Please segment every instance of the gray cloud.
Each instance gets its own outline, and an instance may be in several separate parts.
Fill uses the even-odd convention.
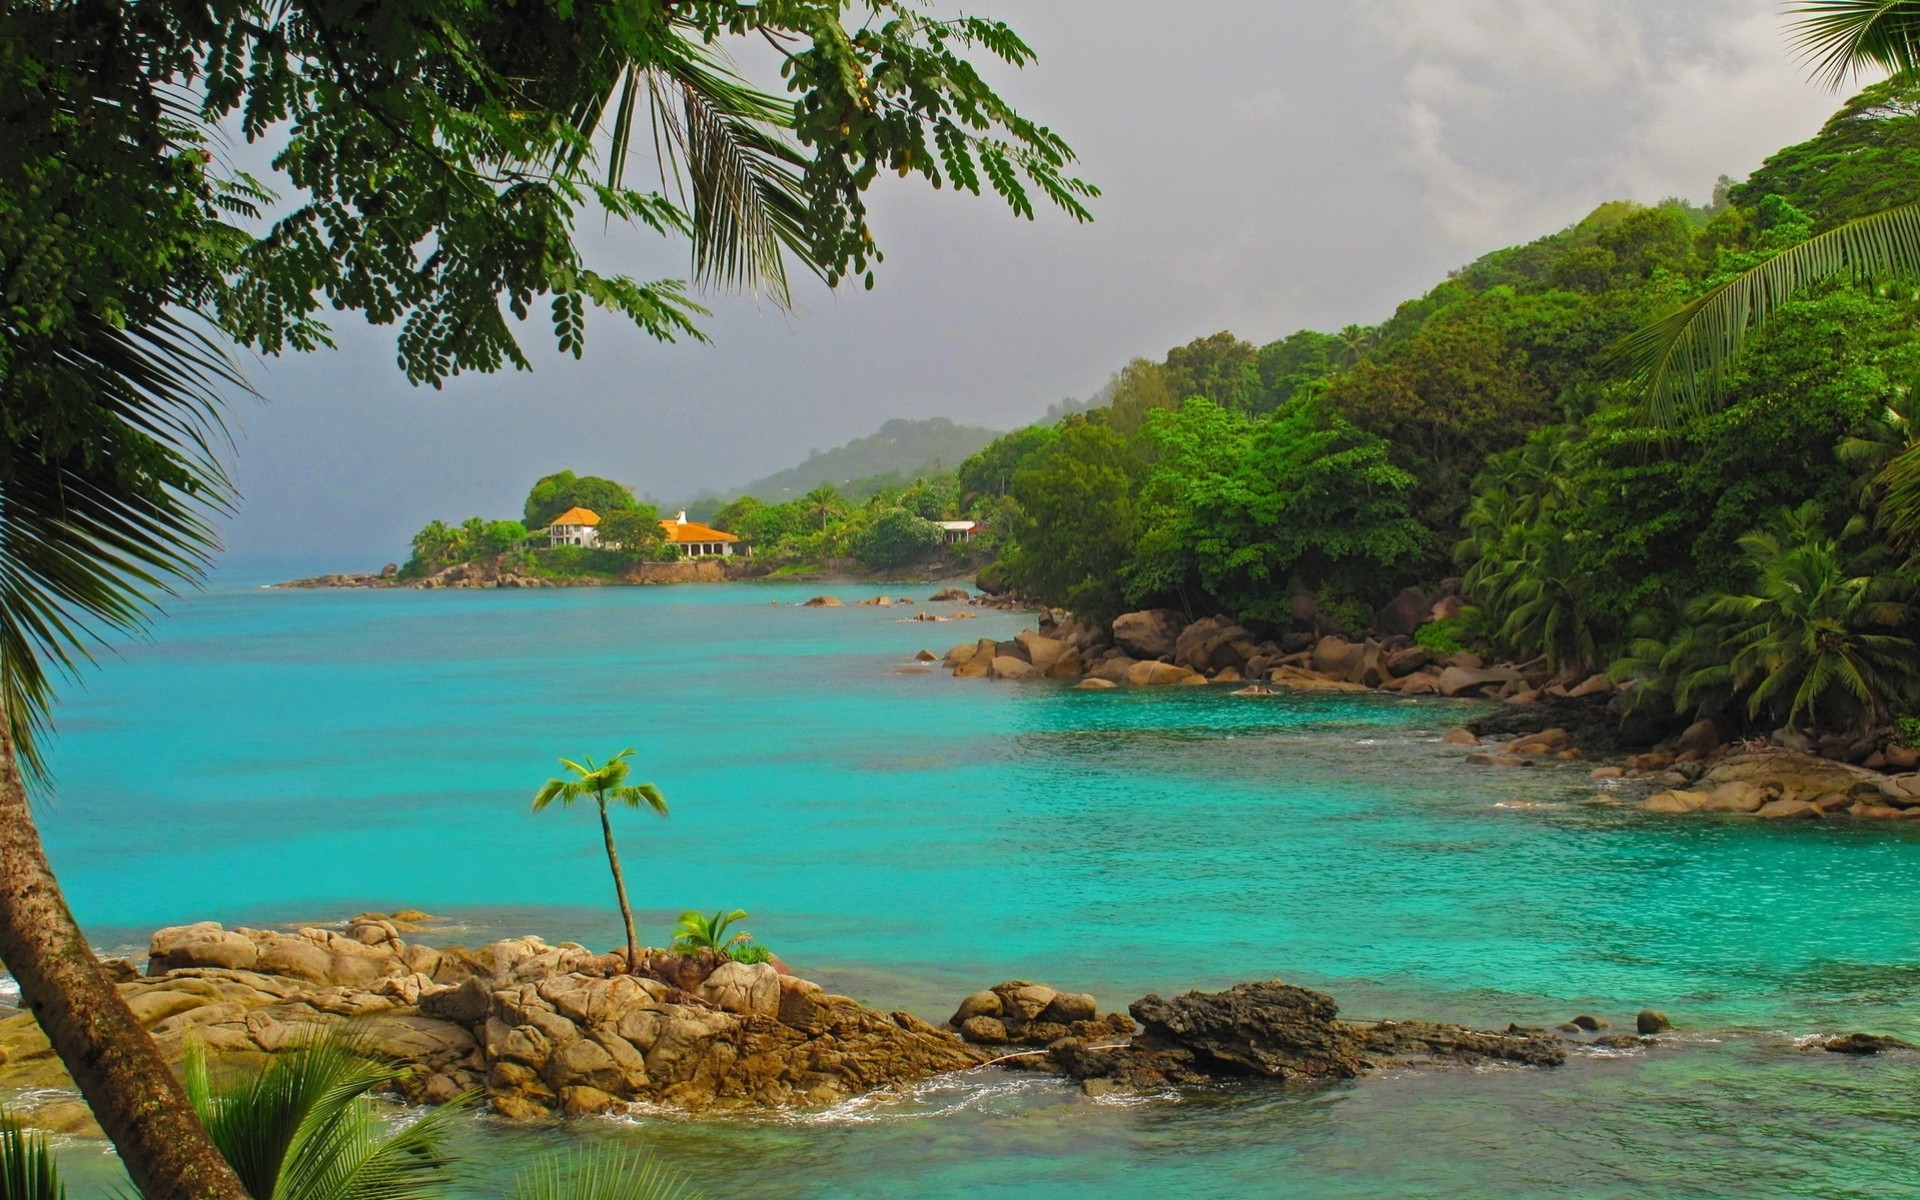
[[[1005,428],[1032,418],[1054,399],[1088,393],[1125,361],[1226,327],[1260,341],[1300,328],[1375,321],[1478,253],[1558,229],[1608,198],[1706,197],[1717,174],[1745,174],[1774,148],[1809,135],[1838,101],[1810,85],[1785,49],[1782,18],[1770,0],[1381,0],[1288,3],[1001,0],[985,8],[1012,21],[1039,49],[1041,62],[1005,82],[1020,104],[1069,136],[1104,194],[1091,227],[1050,215],[1016,222],[995,201],[893,186],[875,196],[876,226],[888,255],[875,292],[804,289],[792,314],[736,298],[716,298],[711,345],[658,346],[607,319],[593,320],[584,362],[536,352],[534,373],[456,380],[440,393],[410,389],[393,368],[391,330],[342,327],[340,352],[257,364],[252,375],[272,403],[242,405],[238,474],[247,498],[227,537],[237,558],[313,552],[345,566],[396,557],[424,519],[513,512],[533,477],[564,466],[611,475],[666,500],[751,478],[900,416],[942,416]],[[681,251],[622,228],[592,235],[610,261],[655,276],[683,271]]]

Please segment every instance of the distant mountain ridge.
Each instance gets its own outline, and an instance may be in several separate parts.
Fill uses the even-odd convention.
[[[923,420],[889,419],[875,433],[827,451],[812,453],[805,462],[721,493],[726,499],[746,494],[768,502],[781,502],[801,496],[824,483],[843,490],[868,480],[892,476],[905,480],[937,470],[952,470],[999,435],[999,431],[957,424],[943,416]]]

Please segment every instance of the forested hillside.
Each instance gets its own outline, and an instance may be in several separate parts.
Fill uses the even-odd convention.
[[[1920,196],[1920,90],[1883,83],[1855,98],[1811,141],[1785,149],[1710,205],[1605,203],[1569,229],[1482,257],[1372,327],[1297,332],[1262,346],[1223,332],[1124,368],[1105,407],[1003,436],[959,469],[966,501],[1001,527],[1002,559],[990,570],[1015,590],[1096,618],[1150,605],[1229,614],[1264,627],[1360,630],[1401,587],[1458,588],[1471,604],[1448,636],[1510,657],[1543,657],[1568,675],[1604,668],[1633,682],[1635,703],[1726,713],[1731,721],[1843,724],[1886,720],[1916,707],[1913,532],[1920,528],[1920,459],[1909,426],[1920,367],[1920,295],[1910,279],[1831,283],[1800,294],[1761,330],[1714,396],[1673,411],[1652,405],[1613,355],[1619,340],[1713,285],[1839,222]]]
[[[994,430],[958,425],[946,418],[915,420],[897,419],[887,420],[877,432],[826,451],[813,451],[804,462],[727,492],[726,497],[751,496],[774,504],[795,499],[822,485],[829,485],[848,498],[859,499],[890,487],[904,487],[920,476],[949,471],[996,437]],[[711,508],[718,508],[719,498],[710,498]]]

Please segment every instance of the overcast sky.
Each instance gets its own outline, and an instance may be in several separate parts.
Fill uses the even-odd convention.
[[[392,329],[339,326],[340,351],[253,364],[249,372],[268,402],[242,405],[236,473],[246,498],[226,534],[233,561],[297,557],[347,570],[404,557],[407,537],[430,517],[513,516],[533,478],[564,467],[613,477],[666,501],[745,481],[907,415],[1011,429],[1062,397],[1088,395],[1124,362],[1225,328],[1260,343],[1296,330],[1375,322],[1478,254],[1560,229],[1607,199],[1708,198],[1719,174],[1745,175],[1776,148],[1810,136],[1841,98],[1812,86],[1786,46],[1780,5],[1773,0],[983,0],[979,10],[1011,21],[1036,48],[1041,61],[1005,81],[1015,103],[1068,137],[1103,196],[1088,227],[1044,211],[1035,223],[1016,220],[993,198],[956,197],[885,177],[872,200],[885,261],[874,292],[803,287],[792,314],[747,300],[712,298],[711,345],[658,345],[607,318],[592,322],[583,362],[547,352],[543,322],[528,329],[535,371],[456,379],[440,392],[409,387],[394,366]],[[595,253],[656,276],[684,272],[684,250],[630,230],[595,231]]]

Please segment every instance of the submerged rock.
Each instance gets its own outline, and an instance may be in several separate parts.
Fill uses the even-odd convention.
[[[1895,1049],[1913,1049],[1911,1044],[1891,1036],[1853,1033],[1825,1039],[1817,1043],[1820,1049],[1833,1053],[1860,1055],[1872,1055]]]

